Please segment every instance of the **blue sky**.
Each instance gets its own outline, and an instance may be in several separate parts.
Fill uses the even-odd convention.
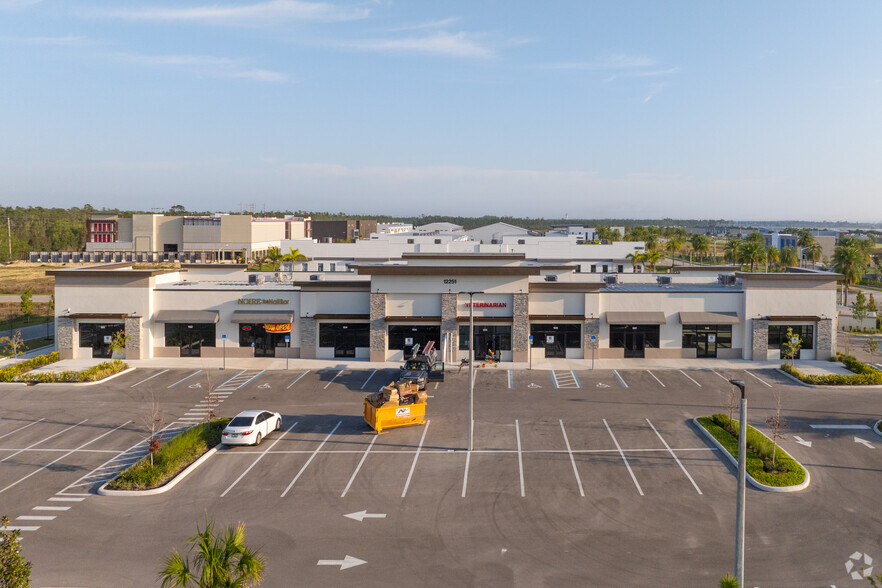
[[[414,214],[507,214],[540,217],[643,217],[881,221],[882,213],[882,37],[882,3],[875,1],[678,2],[384,1],[365,2],[137,0],[0,0],[0,204],[18,205],[164,208],[180,203],[192,210],[238,210],[246,202],[261,208]]]

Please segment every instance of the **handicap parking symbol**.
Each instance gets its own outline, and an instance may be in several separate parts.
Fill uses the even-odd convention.
[[[271,385],[269,383],[265,383],[260,385],[257,387],[261,389],[266,389],[271,388]]]
[[[598,382],[596,386],[596,387],[601,388],[606,388],[610,387],[609,385],[601,382]]]
[[[531,383],[527,386],[530,388],[540,388],[543,386],[533,383]]]
[[[196,383],[188,386],[190,388],[200,388],[202,387],[200,383]]]

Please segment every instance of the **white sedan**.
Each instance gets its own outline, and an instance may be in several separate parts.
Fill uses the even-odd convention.
[[[281,426],[281,414],[272,412],[259,410],[248,410],[240,413],[230,420],[222,433],[222,444],[229,445],[241,444],[246,445],[259,445],[262,439],[272,431],[279,430]]]

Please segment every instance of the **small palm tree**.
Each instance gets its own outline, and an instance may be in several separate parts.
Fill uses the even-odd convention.
[[[678,237],[669,237],[665,245],[665,250],[671,255],[672,259],[672,266],[674,263],[674,255],[678,253],[682,247],[682,239]]]
[[[214,522],[206,522],[205,529],[197,529],[197,534],[188,542],[191,546],[189,552],[195,551],[192,562],[175,550],[166,558],[164,567],[159,573],[162,587],[179,588],[195,587],[200,588],[245,588],[258,585],[261,581],[265,563],[263,557],[255,550],[250,549],[244,544],[245,532],[245,523],[239,522],[236,527],[229,526],[222,534],[214,535]]]
[[[296,263],[298,261],[308,261],[308,258],[297,249],[293,248],[289,248],[289,253],[284,255],[282,258],[282,261],[287,261],[292,263]]]
[[[643,255],[645,264],[648,266],[650,272],[654,272],[656,268],[657,263],[662,260],[664,256],[662,252],[656,249],[647,250]]]
[[[822,246],[819,243],[815,242],[804,248],[804,255],[806,260],[811,260],[814,267],[817,262],[821,259],[823,252]]]
[[[780,260],[780,254],[778,249],[774,246],[770,246],[766,248],[766,253],[767,271],[770,266],[775,266]]]
[[[283,256],[281,254],[279,248],[275,247],[271,247],[266,252],[265,259],[269,260],[272,265],[273,271],[277,271]]]
[[[706,235],[700,234],[695,234],[690,239],[691,244],[695,254],[703,259],[709,251],[711,243],[710,239]]]
[[[796,249],[792,247],[786,247],[781,250],[780,261],[782,265],[790,267],[795,266],[799,264],[799,256]]]
[[[632,269],[635,274],[637,271],[637,267],[640,262],[644,261],[645,257],[644,253],[637,252],[635,253],[630,253],[626,255],[626,259],[630,259],[632,264]]]
[[[859,280],[866,266],[866,254],[860,249],[858,245],[849,240],[844,243],[841,240],[839,245],[836,246],[833,257],[833,267],[836,272],[842,274],[845,287],[844,298],[844,303],[847,307],[847,296],[849,286],[856,284]]]
[[[806,229],[802,229],[798,231],[797,246],[804,249],[809,247],[816,243],[815,237]]]
[[[736,239],[732,239],[727,241],[724,247],[724,255],[727,260],[733,263],[737,262],[739,255],[740,240]]]
[[[739,248],[739,262],[750,265],[750,271],[755,271],[756,266],[765,260],[766,253],[764,245],[762,241],[752,240],[747,240],[742,242]]]

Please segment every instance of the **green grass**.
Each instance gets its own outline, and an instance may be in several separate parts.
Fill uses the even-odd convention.
[[[108,484],[107,489],[124,490],[145,490],[162,486],[205,453],[220,442],[221,434],[229,419],[224,418],[196,425],[161,445],[154,457],[154,463],[151,467],[149,455],[122,472]]]
[[[37,356],[37,357],[22,361],[13,365],[0,369],[0,382],[9,382],[16,381],[16,378],[32,369],[53,363],[59,361],[59,355],[56,351],[49,354]]]
[[[25,327],[38,325],[53,321],[54,317],[50,315],[41,315],[33,314],[28,321],[24,316],[20,316],[10,319],[0,321],[0,331],[15,329],[19,329]]]
[[[802,483],[806,478],[806,471],[782,449],[778,447],[776,453],[776,471],[766,471],[771,460],[773,442],[752,427],[748,427],[746,466],[747,471],[756,481],[767,486],[780,487],[794,486]],[[711,417],[698,417],[698,421],[733,457],[738,458],[738,438],[723,426],[733,429],[737,433],[739,429],[738,421],[730,421],[726,415],[718,414]]]
[[[16,377],[13,381],[19,381],[39,383],[67,383],[90,382],[101,380],[129,368],[128,364],[121,360],[116,359],[108,362],[103,362],[97,365],[78,372],[74,370],[68,370],[57,372],[46,372],[23,374]]]
[[[837,353],[835,360],[843,363],[854,374],[850,375],[835,374],[823,375],[812,375],[804,374],[789,364],[782,364],[780,369],[805,383],[815,385],[882,385],[882,371],[876,369],[871,366],[859,361],[853,356]]]

